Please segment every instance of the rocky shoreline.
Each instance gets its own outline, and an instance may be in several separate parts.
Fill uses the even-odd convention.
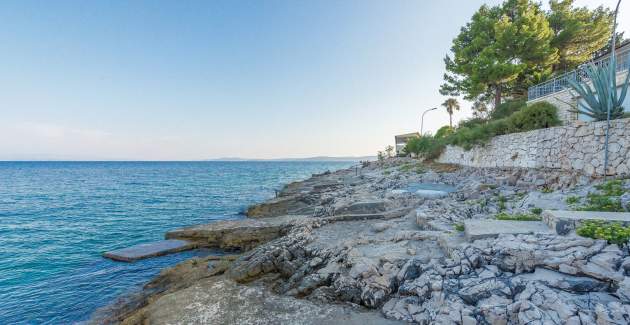
[[[499,212],[526,213],[532,209],[566,210],[566,197],[589,193],[601,181],[556,170],[459,168],[451,165],[422,164],[410,159],[392,159],[382,162],[365,163],[362,167],[315,175],[307,180],[288,184],[276,198],[248,208],[248,219],[240,221],[223,221],[168,232],[167,238],[191,240],[201,246],[225,248],[235,254],[192,259],[164,271],[138,292],[94,313],[90,323],[155,324],[225,324],[248,323],[264,324],[287,323],[312,324],[385,324],[402,322],[452,324],[626,324],[630,322],[630,259],[627,248],[571,234],[563,236],[553,233],[500,234],[477,240],[467,240],[461,228],[466,221],[492,219]],[[439,184],[452,186],[453,192],[407,190],[414,184]]]

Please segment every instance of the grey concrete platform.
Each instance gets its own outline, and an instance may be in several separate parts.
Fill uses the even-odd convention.
[[[155,242],[141,244],[126,248],[107,252],[104,253],[103,256],[117,261],[132,262],[138,260],[187,250],[195,248],[197,244],[184,240],[162,240]]]
[[[598,220],[610,222],[619,222],[625,225],[630,225],[630,213],[624,212],[608,212],[586,211],[574,211],[552,210],[544,210],[541,216],[544,222],[557,233],[563,235],[570,233],[578,227],[582,221],[589,220]]]
[[[522,234],[545,233],[552,233],[552,232],[545,223],[536,221],[510,221],[487,219],[482,220],[468,220],[464,222],[465,232],[465,236],[467,240],[472,241],[480,239],[491,238],[497,237],[501,234]]]

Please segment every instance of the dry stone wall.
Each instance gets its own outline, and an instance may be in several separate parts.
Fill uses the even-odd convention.
[[[570,171],[577,171],[589,176],[598,176],[604,174],[604,153],[605,131],[606,122],[574,123],[569,125],[494,137],[486,146],[479,146],[467,151],[462,148],[454,146],[448,146],[439,158],[438,162],[458,164],[475,167],[510,167],[559,169]],[[609,174],[622,175],[630,175],[630,119],[611,120],[609,148]]]

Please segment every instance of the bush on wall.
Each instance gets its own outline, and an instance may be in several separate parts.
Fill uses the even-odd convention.
[[[513,114],[508,119],[508,127],[509,133],[522,132],[536,129],[547,128],[560,125],[560,121],[557,114],[557,108],[551,104],[546,102],[539,102],[525,107]]]
[[[503,103],[497,106],[490,114],[490,119],[493,120],[502,119],[510,116],[526,106],[526,100],[511,100]]]
[[[472,119],[459,125],[458,129],[446,131],[443,127],[435,136],[425,135],[410,140],[405,148],[406,152],[415,154],[426,159],[435,159],[441,154],[446,145],[456,145],[468,150],[472,149],[475,145],[482,145],[488,142],[491,138],[495,136],[557,126],[561,124],[557,114],[557,108],[553,105],[546,102],[540,102],[534,104],[516,109],[512,107],[504,108],[506,110],[513,110],[514,112],[507,117],[487,121],[476,119]]]

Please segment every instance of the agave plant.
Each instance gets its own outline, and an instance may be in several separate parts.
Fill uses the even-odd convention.
[[[597,66],[591,63],[585,69],[589,81],[579,83],[573,80],[568,81],[571,88],[577,92],[584,100],[585,104],[579,102],[576,112],[590,117],[598,121],[607,120],[608,108],[608,100],[611,100],[612,104],[610,115],[610,119],[615,119],[623,117],[624,109],[622,105],[626,96],[630,79],[630,72],[626,77],[624,82],[621,86],[621,90],[618,94],[617,88],[616,73],[616,61],[613,57],[610,63]],[[588,82],[592,83],[591,87]]]

